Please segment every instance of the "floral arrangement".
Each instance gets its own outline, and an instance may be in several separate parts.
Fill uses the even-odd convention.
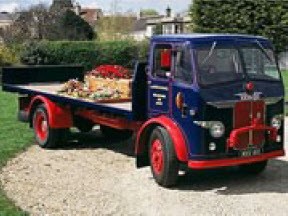
[[[59,92],[57,93],[62,94],[63,94],[77,98],[89,99],[90,100],[96,100],[94,101],[100,100],[117,99],[121,98],[121,93],[118,89],[104,88],[100,88],[96,90],[98,91],[91,91],[84,83],[79,81],[76,79],[71,79],[63,85]]]
[[[103,78],[116,79],[129,79],[131,78],[131,74],[130,70],[119,65],[102,65],[98,67],[87,73],[88,77],[89,75],[91,76]]]

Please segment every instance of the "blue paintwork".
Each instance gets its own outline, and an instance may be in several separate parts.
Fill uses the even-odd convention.
[[[175,71],[175,65],[173,64],[172,76],[168,79],[154,78],[151,74],[153,66],[153,51],[155,44],[171,44],[173,48],[174,46],[183,43],[187,44],[191,47],[192,57],[191,61],[194,63],[194,54],[193,49],[204,44],[211,43],[217,41],[223,44],[235,44],[248,41],[253,42],[258,41],[265,47],[273,47],[270,41],[263,37],[259,37],[247,35],[215,34],[190,34],[188,35],[168,35],[154,36],[151,40],[149,63],[147,69],[147,77],[145,70],[146,64],[136,66],[133,84],[132,111],[129,111],[111,107],[101,104],[93,103],[66,97],[28,90],[9,84],[4,83],[3,89],[7,91],[17,92],[31,95],[40,94],[56,102],[72,105],[76,107],[84,107],[110,113],[116,114],[132,121],[139,120],[144,121],[156,116],[164,115],[174,120],[174,121],[183,132],[188,145],[189,155],[190,159],[196,156],[206,156],[201,154],[204,152],[204,146],[208,143],[203,143],[204,137],[203,129],[197,126],[192,122],[195,120],[205,120],[205,116],[201,114],[206,107],[208,102],[222,102],[234,100],[240,100],[234,95],[244,91],[243,86],[246,81],[238,81],[215,86],[203,87],[199,86],[197,80],[197,67],[193,63],[193,74],[194,80],[192,84],[185,84],[173,79],[173,75]],[[284,97],[284,90],[282,82],[271,82],[255,81],[255,91],[262,92],[264,97]],[[184,101],[187,107],[187,112],[185,115],[176,107],[175,100],[176,96],[180,91],[184,96]],[[162,95],[161,105],[157,104],[157,95]],[[194,111],[196,115],[191,115]]]
[[[157,85],[164,86],[169,88],[169,92],[166,92],[165,95],[169,95],[163,106],[159,108],[155,105],[155,101],[152,95],[160,92],[148,87],[148,97],[150,102],[148,104],[148,116],[153,117],[161,115],[165,115],[170,117],[176,122],[183,132],[186,140],[188,144],[189,156],[190,159],[196,156],[203,156],[204,146],[208,143],[203,143],[204,137],[203,129],[195,125],[192,121],[199,120],[205,120],[205,116],[202,115],[202,111],[208,102],[222,102],[240,100],[234,95],[244,91],[245,80],[218,85],[205,88],[198,85],[197,78],[197,68],[195,64],[193,66],[193,71],[194,83],[189,85],[179,82],[173,79],[173,77],[165,81],[155,78],[150,74],[153,67],[153,55],[151,55],[150,60],[148,78],[152,85]],[[180,43],[189,44],[192,50],[204,44],[211,43],[211,44],[215,41],[222,44],[236,45],[243,42],[253,42],[258,41],[265,47],[273,47],[270,41],[263,37],[245,35],[217,34],[213,35],[209,34],[191,34],[187,35],[164,35],[152,37],[151,49],[152,48],[157,44],[170,44],[173,46]],[[255,81],[255,91],[263,92],[263,97],[283,97],[284,93],[284,90],[282,82],[271,82]],[[181,92],[184,96],[185,102],[188,112],[195,111],[197,115],[193,116],[189,113],[185,116],[183,116],[180,110],[176,107],[175,100],[178,92]],[[194,62],[195,57],[193,53],[191,61]],[[174,70],[172,74],[175,72],[175,65],[173,65]],[[160,94],[164,94],[163,90]]]

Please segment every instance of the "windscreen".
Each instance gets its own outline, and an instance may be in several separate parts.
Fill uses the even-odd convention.
[[[232,81],[239,80],[244,78],[243,68],[241,62],[240,56],[238,51],[235,47],[231,46],[227,46],[219,45],[215,42],[210,46],[201,47],[196,50],[196,55],[198,63],[199,78],[200,84],[207,85]]]
[[[250,80],[279,81],[281,79],[275,59],[273,50],[269,48],[264,48],[259,42],[251,43],[242,43],[238,46],[230,46],[218,44],[215,42],[211,44],[199,47],[196,50],[196,56],[198,67],[198,76],[200,84],[205,85],[209,85],[223,83],[233,81],[242,80],[246,77]]]
[[[276,81],[280,80],[280,76],[275,59],[273,51],[270,49],[265,48],[260,44],[256,44],[258,45],[251,45],[243,46],[240,48],[243,55],[246,72],[248,76],[251,80],[259,80]]]

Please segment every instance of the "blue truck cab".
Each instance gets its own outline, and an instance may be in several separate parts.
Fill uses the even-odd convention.
[[[63,82],[69,78],[76,78],[83,79],[83,71],[79,68],[72,67],[64,68],[49,67],[3,68],[3,87],[5,91],[17,92],[22,95],[19,100],[19,115],[21,120],[28,121],[34,130],[36,139],[40,146],[46,148],[54,147],[60,142],[64,131],[72,126],[83,127],[87,129],[96,124],[100,125],[103,133],[112,135],[117,131],[121,133],[132,131],[136,134],[135,145],[135,152],[137,168],[150,165],[153,176],[158,184],[167,187],[176,185],[179,171],[183,167],[193,169],[208,169],[231,166],[239,166],[241,171],[257,174],[265,170],[268,160],[285,154],[284,149],[284,89],[282,80],[271,42],[267,38],[246,35],[216,34],[191,34],[187,35],[168,35],[154,36],[151,40],[148,63],[140,63],[136,64],[132,85],[132,99],[130,103],[120,104],[103,104],[95,102],[89,102],[56,94],[50,91],[52,85],[47,83]]]
[[[239,35],[216,35],[196,34],[189,35],[156,36],[152,38],[148,70],[148,113],[149,119],[158,118],[168,118],[179,131],[176,136],[182,136],[185,144],[185,150],[179,151],[182,147],[174,144],[178,157],[187,151],[181,159],[192,169],[205,169],[226,166],[239,165],[247,171],[258,172],[263,171],[269,158],[283,155],[283,140],[284,90],[281,78],[274,54],[272,45],[269,40],[262,37]],[[149,157],[155,160],[154,177],[159,178],[157,174],[157,163],[159,173],[162,167],[161,160],[168,161],[169,153],[166,157],[158,159],[156,150],[155,156]],[[169,148],[159,144],[159,140],[151,138],[150,142],[151,148]],[[159,128],[156,138],[163,134],[163,129]],[[171,142],[182,142],[178,139]],[[161,141],[165,140],[162,136]]]

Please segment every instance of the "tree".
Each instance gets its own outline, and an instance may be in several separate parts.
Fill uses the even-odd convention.
[[[154,9],[143,9],[140,11],[141,15],[141,16],[145,17],[154,16],[158,16],[159,15],[158,11],[157,11]]]
[[[19,43],[32,40],[92,40],[95,36],[93,28],[84,20],[79,16],[69,9],[56,11],[54,10],[50,10],[44,5],[40,5],[32,6],[29,10],[20,12],[13,25],[4,32],[4,41],[7,43]]]
[[[70,10],[66,10],[63,15],[60,15],[59,20],[55,25],[57,30],[59,30],[53,35],[57,37],[51,37],[51,39],[58,40],[80,40],[78,41],[85,40],[91,40],[93,39],[95,35],[92,27],[84,20],[79,16],[74,13],[74,12]]]
[[[190,10],[193,22],[193,32],[214,33],[236,33],[258,35],[264,36],[272,40],[278,53],[284,50],[288,43],[288,4],[287,0],[279,0],[275,1],[269,0],[235,0],[231,1],[225,0],[194,0]]]
[[[101,40],[120,40],[129,37],[128,34],[131,31],[136,20],[136,17],[133,16],[128,14],[129,15],[121,14],[115,14],[115,15],[103,17],[98,23],[97,26],[97,31]]]

